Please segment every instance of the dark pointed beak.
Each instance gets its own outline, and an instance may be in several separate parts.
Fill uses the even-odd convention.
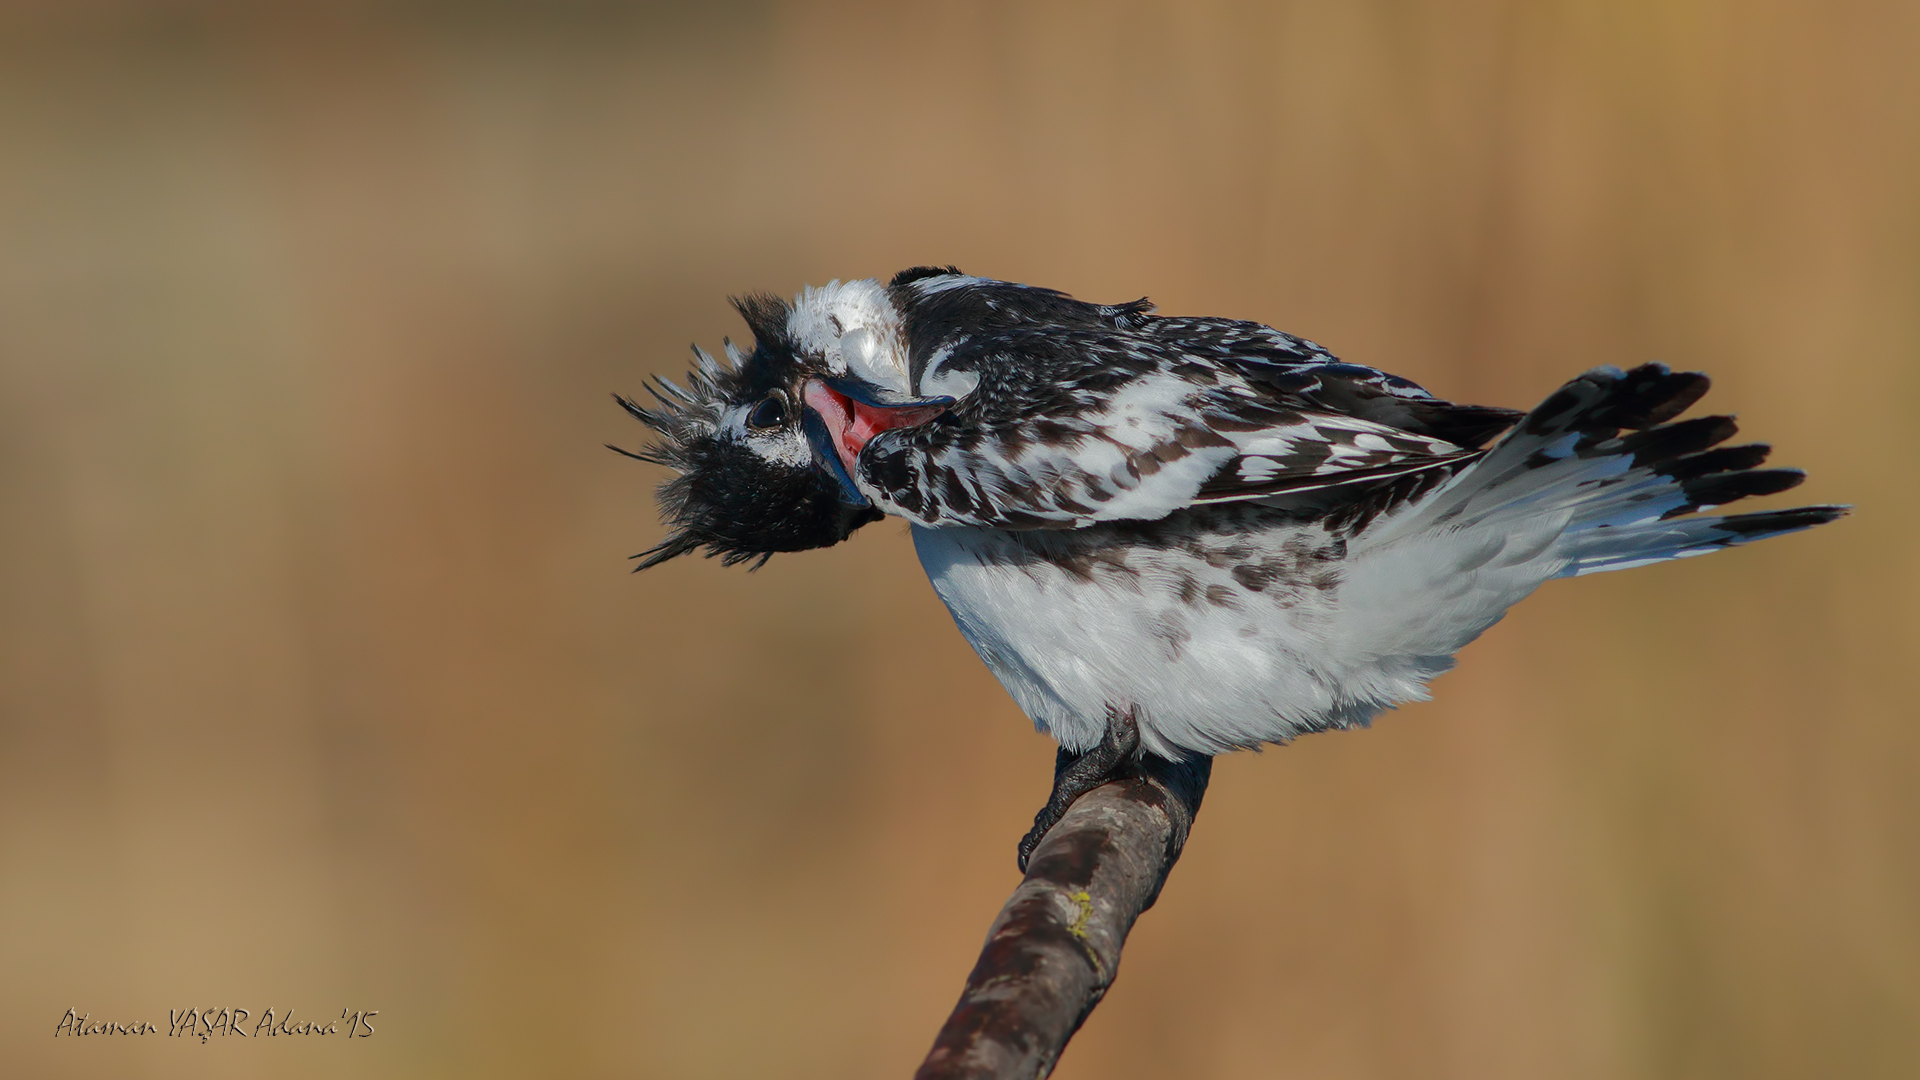
[[[801,389],[803,408],[802,422],[818,466],[836,479],[841,489],[842,502],[853,507],[869,507],[871,502],[858,488],[850,471],[857,466],[858,455],[868,439],[885,430],[926,423],[955,404],[952,397],[913,398],[853,378],[824,377],[809,380]]]
[[[820,382],[841,395],[861,404],[881,409],[924,409],[943,410],[955,404],[956,399],[950,396],[912,397],[853,377],[822,377]]]
[[[813,453],[816,466],[834,478],[839,486],[842,504],[864,508],[872,503],[858,488],[835,448],[833,437],[824,419],[813,408],[802,408],[802,424]]]

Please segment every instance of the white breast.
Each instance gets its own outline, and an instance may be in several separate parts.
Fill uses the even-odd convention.
[[[1394,675],[1364,660],[1333,655],[1328,642],[1337,635],[1339,567],[1324,529],[1305,524],[1271,529],[1257,535],[1198,533],[1171,544],[1099,543],[1101,529],[1010,531],[974,528],[912,529],[917,552],[936,590],[965,635],[1026,714],[1070,751],[1087,750],[1102,738],[1108,706],[1137,708],[1143,745],[1170,758],[1283,741],[1303,732],[1363,724],[1383,707],[1424,694],[1419,680]]]

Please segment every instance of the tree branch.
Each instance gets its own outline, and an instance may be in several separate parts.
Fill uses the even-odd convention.
[[[1064,1047],[1113,982],[1127,935],[1138,916],[1153,904],[1182,849],[1210,778],[1210,757],[1177,764],[1148,755],[1128,773],[1081,796],[1034,850],[1026,876],[996,919],[959,1002],[942,1029],[915,1080],[1032,1080],[1049,1075]]]

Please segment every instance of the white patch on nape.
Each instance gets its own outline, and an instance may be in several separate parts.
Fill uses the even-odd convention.
[[[848,373],[855,377],[880,386],[892,385],[897,373],[872,329],[862,326],[850,330],[839,338],[838,348]]]
[[[992,282],[992,280],[975,276],[960,274],[945,274],[917,279],[909,285],[924,296],[936,294],[954,289]]]
[[[931,355],[919,381],[918,393],[922,396],[946,396],[958,399],[964,398],[978,386],[981,377],[975,372],[965,370],[949,371],[943,366],[956,350],[952,344],[942,346]]]
[[[860,279],[846,282],[832,281],[822,287],[804,289],[795,299],[788,321],[788,331],[803,356],[820,358],[830,372],[845,374],[902,394],[910,394],[906,346],[901,316],[882,285],[873,279]]]

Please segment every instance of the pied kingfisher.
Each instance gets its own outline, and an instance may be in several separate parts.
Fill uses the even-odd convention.
[[[658,437],[639,457],[677,471],[658,491],[670,534],[640,557],[642,569],[702,548],[730,564],[834,544],[888,513],[907,519],[921,563],[963,634],[1034,724],[1060,743],[1053,794],[1020,847],[1021,861],[1076,797],[1147,753],[1178,761],[1366,723],[1384,708],[1426,697],[1425,683],[1450,668],[1455,653],[1546,580],[1691,556],[1832,521],[1846,508],[1826,505],[1728,516],[1686,516],[1701,509],[1798,485],[1801,471],[1763,468],[1765,444],[1723,445],[1737,429],[1729,416],[1674,419],[1708,389],[1708,377],[1655,365],[1588,370],[1528,412],[1442,401],[1407,379],[1340,361],[1319,345],[1250,321],[1157,316],[1148,301],[1096,306],[1055,291],[924,267],[802,291],[792,303],[758,294],[733,302],[755,337],[751,353],[726,342],[726,364],[701,351],[685,386],[659,380],[653,408],[619,400]]]

